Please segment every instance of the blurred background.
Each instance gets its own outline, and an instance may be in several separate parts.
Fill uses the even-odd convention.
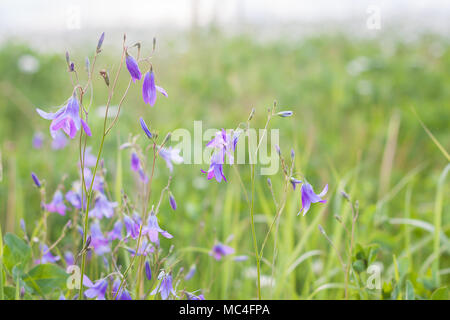
[[[158,39],[153,61],[158,84],[168,90],[169,98],[159,97],[153,109],[142,102],[140,86],[132,86],[118,124],[107,140],[104,155],[108,182],[117,202],[123,189],[132,196],[138,185],[129,167],[130,153],[117,149],[129,136],[141,133],[137,120],[141,115],[162,135],[177,128],[193,129],[193,120],[202,120],[204,128],[232,128],[246,119],[252,107],[256,107],[255,126],[264,127],[267,109],[276,99],[281,109],[294,110],[295,116],[289,119],[275,119],[271,126],[281,129],[280,147],[286,158],[293,147],[296,152],[296,170],[305,175],[318,191],[328,182],[330,186],[327,206],[313,208],[305,217],[296,217],[300,204],[300,193],[291,193],[282,219],[277,270],[291,270],[280,274],[264,266],[265,294],[275,298],[306,298],[320,285],[333,281],[339,268],[337,256],[316,228],[320,222],[338,247],[345,248],[344,231],[333,217],[336,213],[349,219],[349,209],[338,194],[343,189],[360,202],[360,243],[377,243],[382,249],[378,257],[384,268],[383,279],[388,281],[392,274],[393,255],[405,257],[416,280],[429,277],[430,257],[435,252],[429,229],[399,223],[399,219],[414,219],[436,228],[436,209],[443,214],[438,225],[446,240],[450,232],[448,180],[438,181],[449,161],[423,129],[412,108],[444,148],[450,150],[450,2],[441,0],[351,1],[317,0],[313,2],[280,0],[275,2],[254,0],[228,1],[184,0],[162,1],[61,1],[3,0],[0,5],[0,224],[3,232],[18,232],[20,219],[24,217],[32,229],[39,216],[39,195],[30,178],[31,170],[46,182],[48,202],[59,184],[67,191],[77,176],[77,142],[55,151],[48,130],[49,122],[39,117],[34,109],[38,107],[47,110],[64,102],[71,95],[72,87],[65,60],[67,50],[85,81],[84,57],[92,58],[100,33],[106,32],[104,48],[97,65],[114,73],[120,60],[123,33],[127,34],[128,44],[141,41],[143,54],[150,54],[153,36]],[[175,236],[172,243],[179,249],[186,246],[210,248],[215,240],[224,241],[232,234],[231,245],[237,249],[237,255],[252,255],[247,208],[235,173],[227,167],[228,184],[208,182],[200,172],[201,166],[175,166],[172,190],[180,206],[174,214],[166,203],[159,223]],[[214,263],[208,255],[187,251],[181,256],[185,269],[195,262],[201,266],[191,287],[208,289],[208,296],[215,298],[244,298],[254,293],[254,261]],[[102,77],[95,75],[94,80],[93,115],[90,119],[93,136],[87,143],[97,151],[107,93]],[[263,237],[274,211],[265,176],[259,176],[257,187],[257,228],[259,240]],[[439,251],[442,281],[448,284],[450,263],[448,251]],[[156,189],[164,187],[169,173],[163,162],[159,164],[155,178]],[[67,218],[55,215],[51,216],[52,238],[56,239]],[[298,268],[295,264],[299,256],[313,249],[323,252]],[[118,93],[126,88],[129,75],[124,71],[119,78]],[[316,297],[339,298],[339,292],[331,290]],[[281,193],[281,175],[270,177]],[[243,182],[248,183],[248,168],[242,167]],[[439,189],[445,196],[440,204],[435,198]],[[270,260],[273,248],[271,243],[266,251]]]

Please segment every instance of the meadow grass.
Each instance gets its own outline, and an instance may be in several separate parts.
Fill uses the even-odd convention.
[[[140,203],[139,186],[129,167],[130,152],[118,148],[133,135],[140,134],[139,145],[147,145],[137,119],[142,115],[162,137],[176,128],[193,129],[193,120],[202,120],[204,128],[235,128],[237,123],[245,122],[252,108],[256,110],[251,126],[264,128],[268,110],[276,99],[280,109],[294,110],[294,116],[288,119],[274,118],[269,126],[280,129],[280,145],[282,156],[288,160],[291,147],[296,151],[294,172],[304,174],[317,192],[328,182],[327,204],[315,204],[305,216],[296,216],[301,207],[300,191],[287,188],[285,205],[265,245],[261,259],[261,297],[275,299],[344,299],[347,285],[350,299],[426,299],[447,297],[450,278],[450,214],[448,173],[449,169],[450,124],[450,48],[447,40],[429,34],[409,43],[400,39],[351,39],[342,35],[313,37],[296,41],[257,42],[246,36],[229,38],[213,32],[188,41],[165,43],[153,60],[159,83],[169,92],[169,98],[160,98],[153,108],[143,104],[139,86],[131,86],[118,123],[104,144],[107,191],[123,210],[123,192],[132,202]],[[179,165],[174,168],[171,190],[179,207],[173,212],[165,196],[158,216],[160,224],[175,237],[160,242],[165,252],[172,252],[165,263],[174,267],[174,274],[183,266],[185,272],[195,263],[197,270],[193,278],[179,285],[190,292],[201,289],[207,299],[252,299],[257,297],[256,256],[278,210],[265,176],[261,176],[257,166],[253,180],[249,165],[224,166],[228,182],[207,181],[200,171],[208,165]],[[70,94],[71,86],[63,54],[41,54],[24,45],[9,43],[0,48],[0,173],[0,231],[3,236],[9,232],[23,238],[19,220],[25,219],[29,236],[41,219],[40,196],[30,177],[31,170],[45,181],[47,202],[60,183],[66,192],[77,177],[78,146],[76,142],[59,151],[51,151],[48,123],[37,115],[35,108],[60,104]],[[0,263],[0,274],[4,269],[6,282],[0,275],[0,297],[17,298],[26,274],[10,270]],[[216,241],[225,242],[228,237],[236,255],[248,255],[247,261],[236,262],[230,257],[217,262],[208,254]],[[93,137],[102,135],[103,119],[94,111],[106,102],[106,90],[97,89],[95,93],[90,121]],[[54,243],[60,236],[64,225],[73,212],[64,217],[51,213],[47,220],[48,244]],[[81,247],[79,234],[73,228],[59,243],[54,253],[62,256],[67,249],[75,251]],[[98,64],[99,69],[112,65],[111,75],[118,66],[121,51],[105,43],[106,49]],[[29,74],[19,71],[17,60],[26,53],[37,57],[40,67],[36,73]],[[161,190],[166,186],[169,173],[164,163],[157,161],[152,189]],[[374,263],[381,266],[381,289],[366,288],[371,274],[366,269]],[[87,264],[87,273],[92,280],[105,275],[101,258],[95,257]],[[276,201],[283,199],[285,182],[281,173],[270,177]],[[31,147],[32,135],[41,130],[46,136],[43,149],[35,150]],[[89,48],[80,48],[71,53],[72,59],[82,65]],[[125,71],[119,78],[117,92],[125,91],[129,76]],[[256,255],[252,236],[250,210],[247,195],[251,199],[256,238]],[[119,249],[121,265],[130,266],[130,254]],[[96,155],[100,140],[91,138],[87,141]],[[130,270],[132,284],[140,264],[134,264]],[[157,203],[161,193],[154,191],[149,203]],[[101,88],[104,80],[95,75],[93,85]],[[61,292],[57,290],[44,298],[58,298]],[[349,194],[350,202],[341,195],[342,190]],[[144,284],[147,292],[153,282]],[[43,297],[34,291],[32,298]],[[149,47],[151,39],[143,39]],[[3,255],[0,241],[0,262]]]

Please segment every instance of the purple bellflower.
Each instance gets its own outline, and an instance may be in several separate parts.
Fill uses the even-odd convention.
[[[132,299],[128,291],[122,286],[120,289],[119,294],[117,294],[116,300],[132,300]],[[112,295],[114,297],[115,297],[120,285],[120,280],[115,280],[113,284]]]
[[[115,223],[112,230],[108,233],[108,236],[110,240],[122,239],[122,230],[123,226],[121,221],[119,220],[115,222]]]
[[[75,208],[77,209],[81,209],[81,195],[80,190],[77,191],[69,190],[65,195],[66,200]],[[83,204],[86,208],[86,199],[84,199],[84,202]]]
[[[326,185],[320,194],[316,194],[310,184],[306,182],[304,182],[301,189],[301,193],[302,207],[300,211],[298,212],[298,216],[303,210],[303,216],[307,213],[310,207],[311,203],[315,203],[319,202],[322,203],[326,203],[326,201],[321,198],[327,193],[328,189],[328,184]]]
[[[75,94],[68,100],[67,104],[54,113],[48,113],[38,108],[36,110],[41,117],[48,120],[52,120],[50,127],[50,131],[52,138],[56,138],[56,132],[61,129],[72,139],[75,138],[77,132],[82,127],[88,136],[91,136],[91,132],[89,126],[84,120],[80,118],[79,109],[79,104]]]
[[[89,146],[87,148],[86,146],[84,157],[84,166],[87,167],[93,167],[96,165],[97,157],[95,156],[91,153],[93,147]]]
[[[151,242],[155,243],[159,243],[159,239],[158,235],[160,234],[166,238],[170,239],[174,237],[169,233],[167,231],[163,230],[159,227],[157,217],[154,215],[150,215],[147,222],[144,233],[148,235]]]
[[[114,208],[118,206],[117,202],[110,202],[104,194],[100,193],[96,196],[96,200],[94,208],[90,211],[90,216],[92,213],[92,216],[97,218],[100,219],[104,216],[107,218],[111,218],[113,216],[114,212]]]
[[[41,184],[37,176],[33,171],[31,174],[31,176],[33,180],[33,181],[38,188],[42,187],[41,186]]]
[[[54,195],[52,201],[48,204],[44,204],[44,208],[49,212],[56,212],[64,216],[65,214],[66,209],[66,205],[64,204],[64,200],[63,195],[61,191],[57,190]]]
[[[223,259],[221,258],[227,255],[232,254],[234,253],[234,249],[221,243],[218,243],[214,245],[211,252],[210,251],[210,255],[214,257],[217,261]]]
[[[96,280],[95,284],[89,286],[83,283],[85,285],[89,287],[89,289],[84,292],[84,295],[88,298],[92,298],[90,299],[96,298],[96,300],[105,300],[105,296],[108,285],[108,283],[106,279],[101,279],[97,281]]]
[[[60,260],[60,257],[58,256],[54,256],[49,250],[48,246],[44,244],[43,243],[40,247],[42,255],[42,257],[41,259],[36,261],[36,265],[37,264],[55,263]]]
[[[157,278],[161,278],[160,280],[160,284],[157,285],[155,289],[151,292],[151,295],[156,295],[154,294],[160,293],[163,300],[165,300],[170,296],[168,295],[172,294],[176,297],[176,293],[173,288],[172,281],[172,276],[169,274],[164,274],[161,276]]]
[[[179,164],[183,162],[183,158],[179,155],[180,149],[174,149],[171,147],[166,148],[162,146],[159,150],[158,154],[164,159],[169,170],[171,173],[173,170],[173,163]]]
[[[64,254],[64,258],[67,266],[73,265],[75,260],[73,255],[72,252],[68,251],[67,250]]]
[[[105,238],[102,232],[99,224],[98,221],[91,225],[91,243],[90,243],[94,249],[95,253],[98,255],[102,255],[108,252],[110,252],[109,239]]]
[[[227,181],[226,178],[223,173],[223,157],[220,153],[216,153],[212,155],[210,165],[208,172],[206,172],[203,170],[201,170],[202,172],[207,174],[207,179],[209,180],[213,178],[213,177],[220,183],[222,180]]]
[[[139,157],[138,156],[135,152],[132,152],[131,159],[131,169],[134,171],[139,173],[139,176],[142,182],[145,184],[148,182],[148,178],[143,169],[142,168]]]
[[[184,280],[189,280],[195,275],[196,271],[196,266],[194,265],[192,265],[189,270],[185,277],[184,276]]]
[[[162,88],[156,85],[155,84],[155,79],[153,71],[148,71],[144,77],[143,85],[142,89],[143,97],[145,104],[150,104],[151,107],[155,104],[157,96],[157,91],[158,91],[165,96],[168,97],[168,95],[166,91]]]
[[[141,226],[141,221],[130,217],[128,215],[124,214],[124,222],[127,234],[126,236],[127,238],[132,237],[130,238],[135,239],[139,236],[140,224]]]
[[[142,75],[137,62],[132,56],[127,53],[126,56],[126,65],[129,72],[133,81],[134,82],[141,79]]]

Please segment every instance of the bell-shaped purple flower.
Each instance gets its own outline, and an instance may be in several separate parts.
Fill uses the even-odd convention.
[[[327,193],[328,189],[328,184],[326,185],[320,194],[316,194],[310,184],[306,182],[304,182],[301,189],[301,193],[302,207],[300,211],[298,212],[298,216],[303,210],[303,216],[307,213],[310,207],[311,203],[315,203],[319,202],[322,203],[326,203],[326,201],[321,198]]]
[[[136,221],[136,219],[132,218],[125,214],[124,215],[124,220],[125,226],[127,233],[126,238],[131,237],[132,239],[136,239],[139,235],[140,225],[140,221]]]
[[[33,171],[31,174],[31,176],[33,181],[38,188],[42,187],[41,186],[41,184],[37,176]]]
[[[101,219],[104,215],[106,218],[110,218],[113,216],[114,212],[114,208],[118,206],[117,202],[110,202],[104,194],[100,193],[99,193],[96,198],[95,206],[94,207],[90,212],[89,214],[96,218]]]
[[[222,258],[223,257],[230,254],[233,254],[235,250],[232,248],[221,243],[218,243],[214,245],[210,254],[212,256],[217,260],[221,260]]]
[[[87,298],[92,298],[90,299],[96,298],[96,300],[105,300],[105,296],[108,285],[108,283],[106,279],[101,279],[97,281],[96,280],[95,284],[85,291],[84,294]]]
[[[162,147],[159,150],[158,154],[164,159],[169,170],[171,173],[173,170],[173,163],[179,164],[183,162],[183,158],[179,155],[180,149],[174,149],[171,147],[166,148]]]
[[[87,124],[80,118],[79,109],[80,109],[78,101],[75,94],[68,100],[68,104],[64,106],[54,113],[48,113],[38,108],[36,110],[41,117],[48,120],[52,120],[50,127],[50,132],[52,137],[55,138],[56,136],[56,132],[61,129],[72,139],[75,138],[77,132],[82,126],[86,134],[90,136],[91,134],[90,130]]]
[[[131,169],[134,171],[138,172],[141,166],[140,165],[140,160],[138,156],[135,152],[132,152],[131,159]]]
[[[104,236],[102,232],[99,224],[98,221],[91,224],[91,243],[90,243],[94,249],[95,253],[98,255],[102,255],[108,252],[110,252],[109,240],[105,237]]]
[[[155,84],[155,80],[153,71],[148,71],[144,77],[143,85],[142,89],[143,95],[143,99],[145,103],[145,104],[149,104],[152,106],[155,104],[157,96],[157,91],[158,91],[162,94],[167,97],[168,95],[166,91],[162,88],[156,85]]]
[[[41,244],[40,247],[42,255],[42,258],[34,262],[37,264],[55,263],[60,260],[60,257],[58,256],[54,256],[49,250],[47,245],[43,244]]]
[[[162,277],[160,284],[157,284],[156,288],[151,292],[151,295],[155,295],[159,292],[161,295],[161,299],[165,300],[169,297],[170,293],[176,296],[176,292],[173,288],[172,281],[172,277],[170,274],[166,274],[162,276]]]
[[[128,291],[122,286],[120,289],[119,294],[117,294],[117,292],[119,288],[120,284],[120,280],[115,280],[113,284],[112,295],[114,297],[117,295],[116,300],[132,300],[132,299]]]
[[[81,205],[82,203],[81,199],[81,195],[80,191],[77,191],[69,190],[65,195],[66,200],[75,208],[77,209],[81,209]],[[86,208],[86,199],[84,199],[84,205]]]
[[[64,216],[65,214],[66,208],[66,204],[65,206],[64,201],[63,194],[58,189],[55,193],[51,202],[47,204],[44,204],[44,208],[49,212],[56,212]]]
[[[159,241],[158,236],[160,234],[166,238],[170,239],[174,237],[171,234],[164,230],[159,227],[157,217],[154,215],[150,215],[147,222],[147,225],[144,232],[147,234],[151,242],[156,243]]]
[[[196,265],[192,265],[189,270],[185,277],[184,276],[184,280],[189,280],[195,275],[196,271]]]
[[[210,179],[215,178],[219,184],[222,180],[227,181],[226,178],[223,173],[223,157],[224,156],[219,153],[214,153],[211,158],[211,162],[210,165],[208,172],[206,172],[203,170],[201,170],[202,172],[207,174],[207,179],[210,180]]]
[[[119,220],[115,222],[115,223],[112,230],[108,233],[108,236],[110,240],[122,239],[122,230],[123,226],[121,221]]]
[[[73,265],[75,260],[74,257],[73,253],[69,251],[66,251],[64,254],[64,258],[67,266]]]
[[[133,81],[134,82],[141,79],[142,75],[137,62],[132,56],[127,53],[126,58],[126,65],[129,72]]]

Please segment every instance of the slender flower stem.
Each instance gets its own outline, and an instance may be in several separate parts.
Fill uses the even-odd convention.
[[[105,116],[104,121],[104,125],[102,138],[93,173],[92,174],[92,179],[90,185],[89,190],[86,194],[86,211],[84,219],[83,237],[82,256],[81,273],[79,293],[79,300],[83,299],[82,289],[83,287],[83,279],[85,270],[86,256],[86,252],[85,247],[87,239],[88,221],[90,203],[92,198],[92,192],[94,183],[104,144],[105,139],[107,134],[107,120],[109,108],[112,98],[124,60],[126,51],[125,40],[125,36],[124,38],[123,47],[121,61],[112,87],[109,94],[106,106]],[[84,172],[82,172],[83,180],[84,182]],[[84,161],[84,155],[83,158]]]
[[[256,235],[254,221],[254,195],[255,181],[254,183],[255,167],[253,163],[251,166],[251,205],[250,209],[251,221],[252,234],[254,247],[255,254],[257,265],[257,281],[258,299],[261,300],[261,294],[260,273],[260,257],[258,253],[258,249]]]

